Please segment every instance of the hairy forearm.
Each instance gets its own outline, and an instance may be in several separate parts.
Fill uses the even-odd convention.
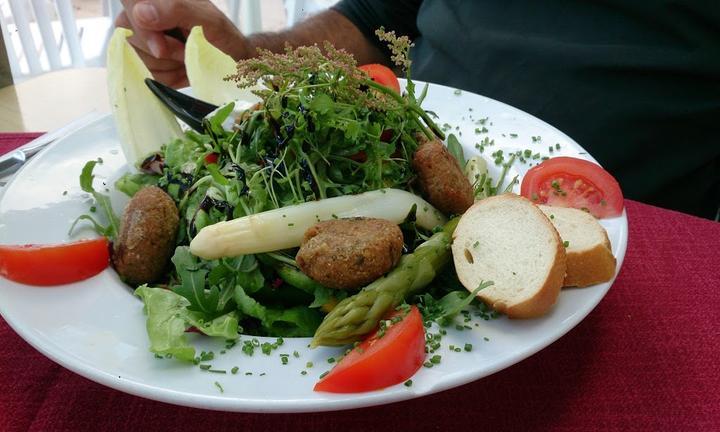
[[[278,32],[259,33],[248,36],[244,47],[231,55],[237,59],[254,56],[257,48],[267,49],[273,52],[283,52],[287,42],[292,46],[300,46],[317,44],[321,46],[325,41],[329,41],[337,48],[344,49],[354,55],[359,64],[376,63],[389,64],[389,59],[376,46],[367,39],[353,23],[340,13],[330,9],[309,18],[301,22],[289,29]]]

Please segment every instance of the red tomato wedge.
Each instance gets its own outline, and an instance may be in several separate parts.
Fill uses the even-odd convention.
[[[381,64],[367,64],[359,67],[359,69],[367,73],[372,80],[394,90],[398,93],[400,93],[400,86],[397,77],[391,69]]]
[[[613,217],[618,216],[622,213],[624,202],[622,192],[618,183],[615,178],[600,166],[590,161],[572,157],[556,157],[547,160],[529,170],[523,179],[521,186],[521,195],[531,200],[535,203],[561,207],[572,207],[588,211],[597,218]]]
[[[109,265],[109,242],[105,237],[96,239],[85,240],[64,244],[42,245],[0,245],[0,275],[13,281],[25,284],[43,286],[66,284],[86,279],[99,273]]]
[[[414,305],[407,314],[399,322],[393,323],[387,327],[381,336],[377,330],[350,352],[323,378],[315,385],[314,390],[335,393],[353,393],[377,390],[406,381],[421,367],[425,357],[425,334],[421,315]],[[402,312],[395,312],[389,318],[390,322],[395,317],[402,316]]]

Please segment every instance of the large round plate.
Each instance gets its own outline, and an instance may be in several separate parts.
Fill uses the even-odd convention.
[[[214,351],[213,368],[228,370],[227,374],[211,373],[178,361],[156,358],[149,352],[142,304],[109,268],[99,275],[84,282],[49,288],[30,287],[0,279],[0,312],[17,333],[46,356],[76,373],[109,387],[140,396],[176,404],[220,410],[259,412],[293,412],[335,410],[375,405],[419,397],[473,381],[515,364],[550,344],[575,326],[598,304],[612,284],[600,284],[589,288],[564,290],[551,313],[539,319],[514,321],[504,318],[470,323],[471,330],[458,331],[451,327],[443,340],[442,362],[433,368],[422,368],[413,378],[412,386],[397,385],[383,390],[361,394],[337,395],[312,392],[319,375],[333,366],[326,360],[341,353],[335,349],[308,349],[308,339],[286,339],[282,347],[269,356],[257,352],[251,357],[242,352],[239,345],[221,355],[224,343],[198,337],[193,339],[198,350]],[[87,211],[91,198],[79,189],[78,176],[85,161],[101,158],[104,162],[96,171],[112,190],[112,181],[127,171],[112,118],[108,116],[57,142],[31,161],[7,187],[0,203],[0,243],[7,244],[63,242],[73,238],[93,236],[89,230],[68,237],[68,229],[75,218]],[[515,108],[481,96],[431,84],[424,107],[439,115],[438,124],[459,136],[467,156],[478,153],[476,145],[485,139],[494,140],[494,145],[485,146],[484,155],[500,150],[506,152],[529,149],[534,153],[550,156],[548,146],[553,146],[553,155],[569,155],[593,160],[577,143],[553,127]],[[624,214],[618,218],[600,221],[608,232],[620,270],[627,241],[627,221]],[[509,174],[522,176],[530,164],[516,163]],[[111,192],[118,214],[127,201],[117,193]],[[472,352],[450,352],[449,345],[464,347],[466,343],[473,344]],[[281,364],[280,353],[289,355],[288,365]],[[490,161],[491,172],[496,179],[499,169]],[[240,369],[236,375],[229,372],[235,365]]]

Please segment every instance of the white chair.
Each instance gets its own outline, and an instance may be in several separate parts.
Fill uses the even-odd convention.
[[[86,63],[74,14],[71,0],[57,0],[53,2],[42,0],[10,0],[0,4],[0,23],[11,69],[16,80],[64,67],[84,67]],[[15,43],[19,40],[17,51],[12,35],[16,35]],[[11,18],[12,24],[6,25],[6,18]],[[56,21],[50,19],[55,15],[60,19]],[[30,19],[32,13],[35,23]]]
[[[49,71],[67,67],[100,66],[104,64],[105,53],[115,18],[123,10],[120,0],[97,0],[102,4],[104,17],[86,18],[76,21],[71,0],[0,0],[0,24],[12,75],[16,82]],[[291,26],[308,15],[334,4],[338,0],[282,0],[275,2],[262,2],[258,0],[227,0],[227,14],[244,33],[249,34],[263,30],[263,12],[274,17],[267,21],[273,29],[281,26],[283,21],[280,16],[284,13],[286,25]],[[279,11],[271,10],[276,4],[285,9]]]
[[[235,24],[246,34],[254,33],[263,30],[263,24],[260,0],[228,0],[228,14]],[[335,4],[339,0],[283,0],[286,18],[285,23],[288,28],[292,26],[306,17],[319,11]]]

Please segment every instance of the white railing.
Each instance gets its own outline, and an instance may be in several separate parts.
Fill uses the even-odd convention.
[[[0,24],[11,70],[15,82],[49,71],[69,67],[100,66],[104,64],[104,55],[115,18],[123,8],[120,0],[100,0],[104,16],[77,20],[70,0],[0,0]],[[277,0],[273,1],[249,0],[226,0],[224,5],[229,17],[244,33],[249,34],[263,30],[263,14],[277,17],[282,14],[282,23],[293,25],[306,16],[331,5],[338,0]]]

